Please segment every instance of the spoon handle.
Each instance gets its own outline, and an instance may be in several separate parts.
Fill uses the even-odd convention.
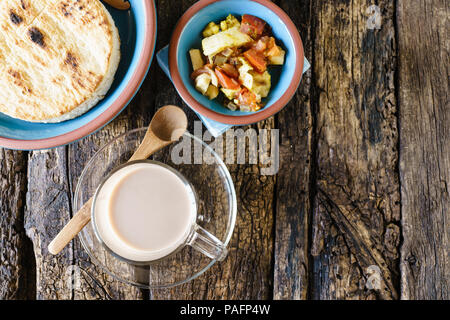
[[[143,160],[148,159],[151,155],[174,142],[172,141],[164,141],[160,139],[154,134],[152,130],[148,130],[142,142],[129,160],[129,162],[137,160]]]
[[[51,242],[48,247],[48,251],[52,254],[55,255],[59,253],[86,225],[90,221],[91,217],[91,209],[93,198],[90,198],[82,207],[72,218]]]

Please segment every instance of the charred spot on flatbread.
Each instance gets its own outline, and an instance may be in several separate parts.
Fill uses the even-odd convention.
[[[36,44],[37,44],[43,48],[45,47],[44,35],[42,33],[39,29],[35,27],[31,27],[28,31],[28,34],[32,42],[33,42]]]
[[[11,9],[10,12],[10,19],[12,23],[16,25],[20,25],[23,21],[23,18],[14,12],[15,11]]]
[[[70,52],[67,52],[66,59],[64,61],[65,64],[70,66],[72,69],[76,70],[78,67],[78,62],[76,56]]]
[[[63,15],[67,17],[71,15],[72,8],[68,3],[64,2],[62,2],[60,8],[63,14]]]
[[[32,93],[32,89],[27,86],[20,72],[11,68],[8,70],[8,74],[12,77],[13,83],[17,86],[21,88],[23,94],[30,94]]]

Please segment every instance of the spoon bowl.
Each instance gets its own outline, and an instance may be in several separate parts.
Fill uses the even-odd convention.
[[[150,128],[156,136],[160,139],[164,141],[177,141],[183,134],[186,130],[187,126],[187,119],[186,115],[183,110],[175,106],[171,106],[169,105],[159,110],[155,115],[150,125]]]

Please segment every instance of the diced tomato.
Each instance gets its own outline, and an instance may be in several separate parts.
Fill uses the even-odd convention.
[[[249,24],[245,24],[241,23],[240,31],[246,34],[251,36],[253,32],[253,30]]]
[[[263,52],[265,51],[267,47],[267,43],[261,38],[253,44],[253,49],[254,49],[258,52]]]
[[[252,111],[255,111],[260,109],[259,104],[258,104],[256,95],[252,92],[250,91],[246,88],[245,88],[240,91],[238,98],[238,105],[241,106],[246,106],[250,107]]]
[[[231,64],[226,63],[221,66],[221,67],[223,71],[224,72],[229,76],[233,78],[238,79],[239,77],[239,73],[235,66],[234,66]]]
[[[267,68],[267,62],[263,54],[259,52],[254,49],[250,49],[244,53],[245,58],[250,62],[252,66],[256,68],[257,71],[261,73],[265,71]]]
[[[239,82],[232,78],[228,77],[221,67],[216,67],[215,69],[215,73],[221,86],[226,89],[236,90],[240,88],[240,86]]]
[[[259,52],[263,52],[265,53],[270,50],[274,47],[276,46],[275,39],[272,37],[266,36],[262,36],[260,39],[253,43],[252,48]]]
[[[241,28],[241,32],[245,33],[254,38],[255,39],[259,37],[263,34],[266,24],[267,23],[263,20],[257,17],[250,15],[246,15],[246,14],[242,16]]]

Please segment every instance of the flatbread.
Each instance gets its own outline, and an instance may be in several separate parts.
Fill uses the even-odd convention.
[[[74,118],[86,112],[102,99],[112,84],[120,59],[120,40],[118,31],[110,14],[99,0],[0,0],[0,111],[12,117],[34,122],[59,122]]]

